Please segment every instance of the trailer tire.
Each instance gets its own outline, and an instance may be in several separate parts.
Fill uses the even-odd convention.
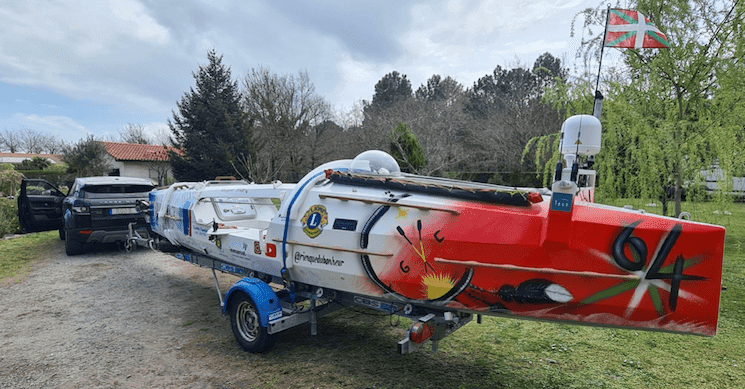
[[[240,291],[236,291],[230,303],[230,316],[231,328],[235,338],[243,350],[253,353],[262,353],[268,351],[274,344],[274,336],[268,333],[267,328],[261,326],[259,318],[259,313],[253,300],[244,292]]]

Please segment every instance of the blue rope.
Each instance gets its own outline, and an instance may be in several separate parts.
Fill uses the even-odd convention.
[[[319,176],[326,173],[322,171],[313,176],[302,184],[293,197],[288,206],[287,211],[283,237],[282,243],[283,267],[281,270],[281,274],[284,280],[287,272],[286,261],[287,257],[286,246],[288,236],[290,220],[293,205],[299,196],[308,184]],[[295,300],[295,293],[293,284],[290,281],[289,284],[290,289],[289,291],[291,300],[294,302]],[[289,280],[289,277],[286,279]]]

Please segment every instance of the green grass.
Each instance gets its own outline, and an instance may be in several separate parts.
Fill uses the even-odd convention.
[[[309,336],[307,324],[278,334],[277,345],[267,354],[255,355],[240,351],[230,332],[230,326],[209,307],[204,308],[216,317],[210,324],[199,322],[199,338],[183,348],[197,358],[209,358],[210,363],[240,380],[235,386],[266,388],[485,388],[745,388],[745,203],[712,203],[684,204],[683,210],[692,213],[693,220],[723,225],[726,229],[722,292],[718,335],[712,338],[622,329],[608,329],[490,317],[483,317],[483,324],[470,323],[441,342],[438,353],[433,353],[426,347],[412,355],[396,355],[396,342],[403,338],[408,321],[385,317],[367,316],[347,309],[320,319],[317,336]],[[28,270],[36,255],[43,258],[48,248],[59,243],[54,232],[0,242],[1,277],[6,278],[6,266],[15,277]],[[661,207],[649,207],[647,201],[618,201],[614,205],[629,204],[653,213]],[[183,325],[190,329],[195,322],[185,321]]]
[[[24,277],[29,272],[33,265],[44,259],[50,252],[52,248],[60,244],[57,230],[46,232],[30,234],[8,240],[0,240],[0,283],[8,283],[16,282]]]

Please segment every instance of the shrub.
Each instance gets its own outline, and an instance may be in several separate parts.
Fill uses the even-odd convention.
[[[14,169],[13,165],[8,163],[0,164],[0,191],[5,195],[16,196],[16,191],[19,186],[24,175]]]
[[[43,170],[51,166],[52,164],[48,159],[37,156],[35,156],[30,160],[24,160],[17,166],[17,170]]]
[[[75,175],[67,172],[67,165],[61,164],[51,166],[43,170],[24,170],[23,175],[27,178],[39,178],[44,179],[57,186],[68,184],[74,181]]]
[[[9,234],[20,233],[20,227],[17,216],[17,206],[16,201],[4,198],[0,198],[0,237]]]

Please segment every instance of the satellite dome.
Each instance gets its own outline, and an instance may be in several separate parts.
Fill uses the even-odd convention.
[[[369,150],[359,154],[352,162],[350,166],[351,173],[361,173],[366,174],[387,176],[392,175],[400,175],[401,171],[399,165],[393,157],[387,153],[379,150]]]
[[[595,155],[601,150],[601,138],[602,126],[600,120],[593,116],[589,115],[576,115],[567,119],[563,124],[561,130],[560,152],[565,155],[570,154],[583,155],[588,156]]]

